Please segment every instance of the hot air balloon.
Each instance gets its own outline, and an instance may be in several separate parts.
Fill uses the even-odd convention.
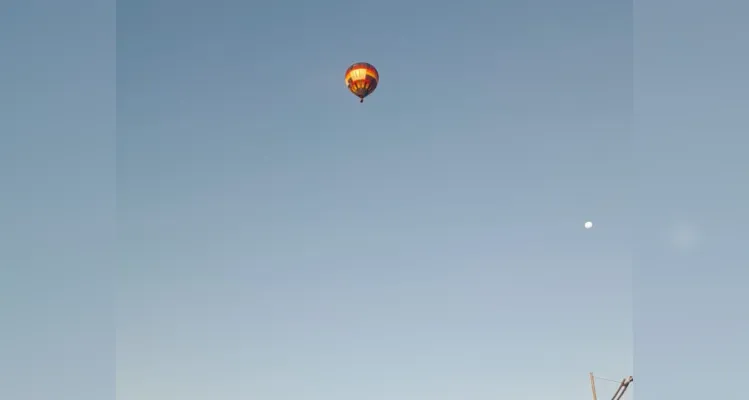
[[[378,84],[379,78],[378,72],[374,66],[370,64],[361,62],[353,64],[346,70],[345,77],[345,83],[351,93],[360,98],[360,103],[363,103],[365,97],[374,92]]]

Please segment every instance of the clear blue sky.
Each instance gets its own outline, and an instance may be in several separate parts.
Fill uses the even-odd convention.
[[[385,1],[361,4],[341,1],[264,3],[151,0],[123,3],[118,10],[118,186],[119,232],[123,251],[118,320],[118,393],[125,399],[384,399],[577,399],[589,395],[587,372],[618,379],[632,373],[630,183],[632,89],[631,4],[587,0],[462,3]],[[342,73],[354,61],[372,62],[381,72],[381,84],[362,106],[345,88]],[[581,226],[589,218],[597,228],[586,232]],[[614,392],[613,384],[601,382],[602,390]]]
[[[111,396],[116,364],[117,398],[124,400],[421,400],[576,400],[589,396],[587,372],[618,379],[635,371],[638,399],[691,398],[728,397],[737,386],[706,384],[713,379],[743,379],[747,354],[746,279],[747,163],[744,140],[746,98],[733,76],[743,76],[747,59],[737,33],[746,27],[740,11],[721,21],[706,9],[666,7],[639,15],[635,39],[634,124],[632,3],[610,0],[370,3],[131,0],[117,6],[116,86],[112,7],[99,0],[75,0],[81,7],[45,0],[15,2],[0,17],[0,46],[9,56],[0,58],[0,179],[0,397],[21,400],[99,400]],[[379,88],[363,105],[344,88],[343,73],[356,60],[373,63],[382,74]],[[112,253],[115,199],[118,248]],[[600,381],[602,400],[616,385]],[[117,91],[117,142],[112,141]],[[675,45],[682,29],[691,44]],[[119,259],[113,288],[111,260]],[[593,231],[581,228],[586,219],[596,222]],[[114,317],[111,292],[118,293]]]

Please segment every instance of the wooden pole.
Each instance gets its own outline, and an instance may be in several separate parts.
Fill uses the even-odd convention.
[[[590,382],[592,393],[592,400],[597,400],[597,396],[595,384],[595,379],[593,374],[591,371],[590,376]]]

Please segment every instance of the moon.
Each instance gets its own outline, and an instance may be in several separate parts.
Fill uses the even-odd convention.
[[[585,230],[586,229],[591,229],[593,227],[593,223],[590,221],[588,221],[584,223]]]

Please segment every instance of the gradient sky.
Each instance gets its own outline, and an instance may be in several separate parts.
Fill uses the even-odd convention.
[[[714,9],[667,5],[637,17],[633,85],[633,4],[619,1],[403,2],[364,3],[131,0],[117,5],[116,86],[113,6],[99,0],[64,2],[12,1],[0,16],[0,136],[0,234],[0,397],[21,400],[99,400],[111,395],[114,373],[111,263],[117,257],[117,398],[123,400],[351,400],[579,399],[589,396],[587,372],[614,379],[635,373],[639,397],[697,399],[729,397],[746,374],[746,282],[747,162],[744,144],[746,97],[740,88],[747,61],[738,32],[746,29],[741,11],[719,20]],[[344,89],[343,72],[355,61],[373,62],[381,72],[381,87],[362,105]],[[112,257],[115,195],[119,247]],[[617,385],[600,381],[601,400]],[[581,228],[585,220],[596,222],[593,231]],[[113,139],[117,91],[117,144]]]
[[[114,374],[113,262],[116,190],[114,153],[116,57],[113,38],[115,17],[113,4],[99,0],[75,0],[68,2],[45,0],[10,0],[3,2],[0,14],[0,200],[0,398],[24,400],[97,400],[112,397]]]
[[[118,394],[123,399],[390,399],[576,399],[589,395],[587,372],[617,379],[632,373],[630,180],[632,93],[631,4],[590,0],[451,3],[385,1],[374,4],[337,1],[270,3],[146,0],[126,2],[118,8],[118,202],[122,261],[118,321]],[[381,86],[362,105],[344,89],[343,72],[355,61],[372,62],[381,72]],[[601,392],[614,392],[614,384],[601,381]],[[597,228],[586,232],[581,226],[589,218]]]

